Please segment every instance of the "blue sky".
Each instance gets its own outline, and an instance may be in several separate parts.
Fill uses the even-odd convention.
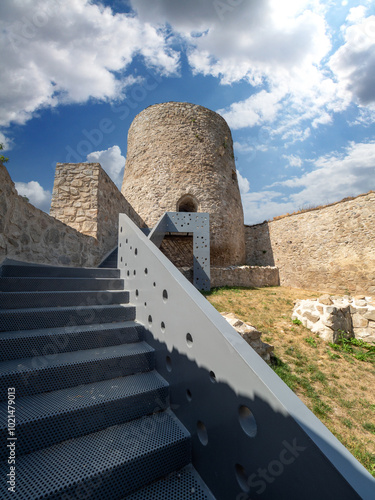
[[[99,161],[117,185],[121,185],[126,155],[128,129],[134,117],[150,104],[169,101],[185,101],[202,105],[220,113],[231,127],[246,223],[257,223],[275,216],[357,195],[375,188],[375,7],[373,1],[265,0],[122,0],[104,2],[83,0],[3,0],[0,4],[0,40],[3,68],[0,84],[0,140],[6,147],[7,167],[19,193],[28,196],[31,202],[45,211],[49,210],[56,162]]]

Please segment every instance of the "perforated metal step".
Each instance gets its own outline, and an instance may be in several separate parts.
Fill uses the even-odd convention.
[[[190,435],[168,408],[169,385],[155,370],[155,350],[143,341],[145,327],[135,322],[135,307],[127,304],[130,295],[125,291],[117,269],[83,269],[11,264],[0,267],[0,353],[0,414],[7,414],[7,389],[14,386],[16,396],[17,472],[16,493],[8,491],[6,481],[0,482],[0,498],[22,500],[86,498],[116,500],[135,494],[137,499],[150,500],[160,498],[180,500],[186,497],[211,500],[211,496],[204,496],[205,486],[192,467],[184,468],[191,462]],[[9,473],[8,450],[5,445],[0,451],[2,477]],[[7,444],[8,433],[7,421],[0,422],[0,440]]]
[[[86,268],[61,267],[42,265],[28,265],[4,264],[1,268],[1,276],[6,277],[63,277],[86,278],[120,278],[120,271],[116,269]]]
[[[54,307],[62,305],[66,307],[71,306],[103,305],[114,304],[125,304],[129,302],[129,293],[126,291],[100,290],[102,291],[69,291],[13,292],[0,292],[0,309],[8,309]]]
[[[70,327],[2,332],[0,334],[0,361],[11,360],[45,355],[50,357],[59,353],[90,349],[137,342],[143,339],[144,327],[138,323],[132,321],[124,322],[87,325],[81,325]]]
[[[191,458],[189,434],[179,421],[170,412],[166,411],[117,426],[111,427],[99,432],[61,443],[49,448],[19,457],[17,461],[17,494],[8,491],[5,480],[0,483],[0,497],[5,500],[81,498],[117,500],[149,483],[187,465]],[[10,469],[6,463],[0,470],[1,477],[5,478]]]
[[[94,382],[146,371],[154,369],[154,349],[144,342],[137,343],[59,354],[50,358],[45,356],[0,362],[0,400],[5,400],[8,387],[16,387],[16,394],[20,397]]]
[[[135,493],[125,497],[123,500],[215,500],[215,498],[200,477],[192,465],[188,465],[182,469],[171,474],[143,488]],[[243,500],[247,497],[243,496]]]
[[[117,305],[107,305],[105,306],[78,306],[47,308],[0,310],[0,331],[9,331],[31,329],[50,328],[79,325],[116,322],[121,322],[135,319],[135,308],[131,306]]]
[[[18,398],[16,404],[17,456],[35,451],[69,439],[95,432],[108,427],[126,422],[167,408],[168,384],[156,371],[144,373],[98,382],[94,384],[83,385],[57,391]],[[6,444],[8,435],[5,419],[0,426],[0,441]],[[10,452],[4,445],[0,450],[0,458],[5,459]],[[0,402],[0,414],[7,414],[7,402]]]
[[[0,290],[5,292],[24,291],[68,291],[99,290],[123,290],[124,286],[124,282],[122,279],[114,278],[89,278],[39,277],[4,277],[0,278]]]

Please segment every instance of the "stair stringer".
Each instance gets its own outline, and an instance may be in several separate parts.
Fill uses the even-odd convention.
[[[130,302],[137,307],[137,320],[144,324],[148,330],[145,340],[156,349],[156,369],[170,384],[170,402],[172,410],[192,435],[193,465],[218,500],[232,498],[248,500],[255,495],[260,498],[319,499],[343,498],[371,500],[374,494],[375,480],[362,466],[211,305],[125,214],[120,214],[118,266],[125,281],[125,289],[130,291]]]

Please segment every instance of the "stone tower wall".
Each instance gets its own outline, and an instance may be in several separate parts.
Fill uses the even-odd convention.
[[[245,244],[242,206],[236,174],[231,133],[225,121],[220,115],[201,106],[187,103],[170,102],[151,106],[136,116],[129,130],[127,157],[122,192],[124,196],[149,227],[153,226],[166,211],[179,211],[178,202],[186,197],[197,204],[197,212],[210,212],[211,244],[211,264],[220,266],[245,263]]]

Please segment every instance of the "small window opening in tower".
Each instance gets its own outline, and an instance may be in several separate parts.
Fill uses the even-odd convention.
[[[178,201],[177,206],[177,211],[180,212],[197,212],[198,210],[198,201],[191,195],[185,195]]]

